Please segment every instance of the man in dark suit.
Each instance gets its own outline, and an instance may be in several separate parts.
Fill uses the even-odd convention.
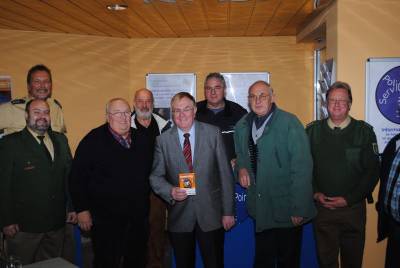
[[[27,103],[25,116],[27,126],[21,131],[6,136],[0,142],[0,225],[7,239],[8,253],[19,257],[24,265],[33,262],[60,256],[62,249],[66,216],[66,192],[65,187],[71,161],[71,155],[67,140],[64,134],[57,133],[50,130],[50,109],[48,103],[43,100],[32,100]]]
[[[145,267],[148,226],[149,195],[150,189],[148,178],[151,169],[152,157],[152,149],[150,139],[143,133],[131,128],[131,109],[125,99],[117,98],[109,101],[106,107],[106,114],[107,122],[89,132],[80,142],[75,154],[70,177],[70,191],[74,207],[78,214],[78,224],[83,231],[91,231],[94,255],[94,268]]]
[[[234,181],[232,171],[226,155],[224,144],[219,129],[211,125],[195,121],[196,105],[194,98],[188,93],[182,92],[175,95],[170,102],[175,126],[158,137],[156,142],[153,169],[149,180],[154,191],[169,203],[168,229],[172,246],[174,250],[177,268],[187,268],[195,266],[195,240],[199,243],[201,253],[205,267],[223,267],[224,230],[230,229],[234,224]],[[194,188],[189,192],[184,182],[189,179]]]

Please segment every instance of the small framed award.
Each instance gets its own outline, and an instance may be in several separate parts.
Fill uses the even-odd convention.
[[[180,173],[179,176],[179,187],[186,190],[187,195],[196,195],[196,194],[195,173]]]

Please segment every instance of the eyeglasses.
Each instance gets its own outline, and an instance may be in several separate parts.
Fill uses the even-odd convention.
[[[186,115],[190,113],[190,112],[194,110],[194,108],[192,107],[186,107],[188,108],[180,109],[176,109],[172,110],[172,114],[173,113],[177,115],[182,113]]]
[[[254,102],[255,101],[258,99],[260,101],[266,101],[270,96],[271,95],[267,95],[261,94],[257,96],[255,95],[249,95],[248,98],[249,100]]]
[[[126,118],[131,116],[131,112],[116,112],[112,113],[107,113],[118,118]]]
[[[329,98],[328,100],[328,104],[333,105],[337,104],[341,106],[344,106],[348,104],[349,102],[349,100],[337,99],[333,99]]]
[[[213,91],[221,90],[224,88],[221,86],[209,87],[211,86],[205,86],[205,90],[207,91],[211,91],[215,90]]]

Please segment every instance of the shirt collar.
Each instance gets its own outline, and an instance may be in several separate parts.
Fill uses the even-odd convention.
[[[188,131],[190,132],[185,132],[178,127],[177,126],[178,134],[181,138],[181,135],[183,138],[183,134],[188,133],[189,133],[191,138],[192,137],[194,136],[195,128],[195,122],[193,122],[193,123],[190,130]]]
[[[125,142],[127,142],[130,147],[132,142],[131,135],[131,131],[130,129],[127,138],[125,138],[116,132],[108,125],[108,128],[110,132],[115,139],[116,140],[122,145],[125,147]]]
[[[38,137],[39,136],[44,136],[44,140],[45,142],[48,138],[49,140],[49,136],[47,132],[47,131],[42,135],[39,134],[35,132],[31,129],[28,126],[27,129],[30,133],[35,139],[39,144],[40,142],[40,141]]]
[[[329,127],[332,129],[335,129],[333,128],[337,127],[341,129],[344,129],[345,128],[350,124],[351,120],[350,116],[347,116],[347,117],[343,122],[338,125],[335,125],[331,119],[329,117],[327,121]]]

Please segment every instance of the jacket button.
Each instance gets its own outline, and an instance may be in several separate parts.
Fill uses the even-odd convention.
[[[258,192],[258,197],[261,198],[261,194],[259,193]]]

